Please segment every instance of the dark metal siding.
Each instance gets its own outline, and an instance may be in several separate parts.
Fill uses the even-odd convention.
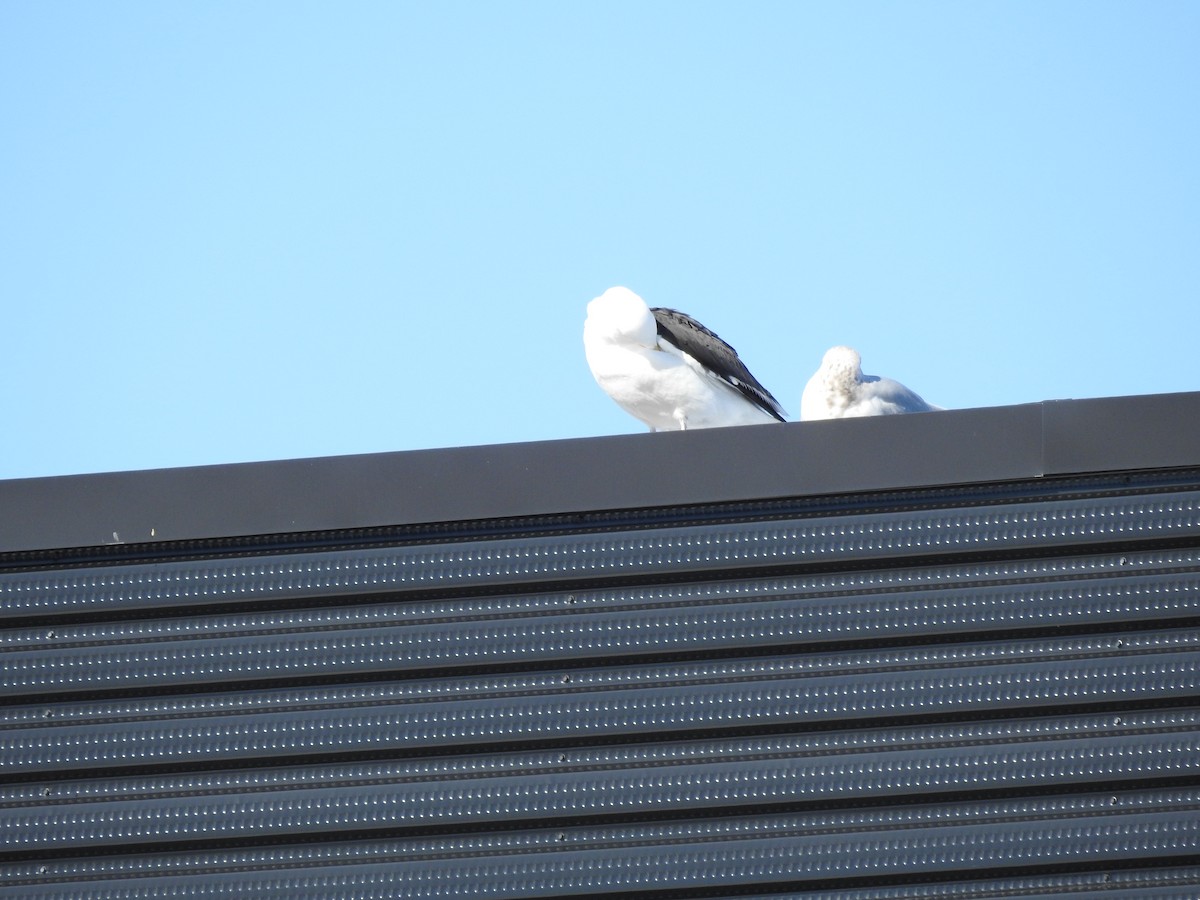
[[[790,491],[791,475],[731,475],[726,486],[673,505],[637,506],[631,488],[612,486],[610,504],[580,511],[563,484],[517,507],[563,506],[505,516],[506,502],[446,495],[446,509],[477,508],[479,519],[436,519],[397,509],[392,527],[332,512],[337,528],[239,533],[237,523],[271,517],[232,509],[224,530],[208,508],[188,539],[186,515],[141,543],[72,547],[69,536],[104,521],[105,504],[72,503],[62,481],[3,486],[7,534],[20,533],[20,511],[53,502],[79,518],[61,534],[11,541],[0,577],[0,898],[215,898],[556,897],[619,893],[646,897],[940,898],[1116,896],[1150,898],[1200,897],[1200,450],[1187,459],[1189,427],[1106,452],[1075,437],[1118,433],[1114,410],[1143,425],[1191,410],[1194,395],[879,420],[599,441],[654,456],[665,437],[713,471],[727,442],[768,457],[808,434],[831,454],[822,485],[855,483],[853,491]],[[837,464],[904,433],[920,446],[958,448],[940,463],[948,478],[923,484],[929,459],[888,469],[876,490]],[[1014,476],[1010,465],[973,457],[963,434],[998,435],[1016,420],[1038,423],[1006,444],[1043,471]],[[330,521],[275,490],[303,494],[310,484],[286,463],[256,493],[307,526]],[[113,477],[163,505],[168,472]],[[536,464],[570,448],[529,448]],[[177,484],[203,485],[204,472],[186,471]],[[216,484],[248,476],[210,471]],[[572,478],[592,465],[563,462]],[[590,457],[590,442],[563,442]],[[688,474],[672,489],[688,497]]]

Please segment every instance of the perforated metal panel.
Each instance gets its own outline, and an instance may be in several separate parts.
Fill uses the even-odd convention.
[[[1113,410],[1145,423],[1192,411],[1196,397],[1154,398],[906,417],[906,422],[818,423],[671,436],[651,435],[527,448],[531,464],[567,460],[545,480],[591,478],[580,496],[594,498],[622,445],[639,465],[669,464],[726,482],[666,506],[635,502],[654,471],[638,471],[592,512],[559,481],[543,498],[464,498],[444,483],[446,518],[414,521],[414,507],[397,506],[392,526],[377,496],[357,528],[345,509],[373,486],[349,482],[330,525],[291,494],[276,499],[305,530],[238,531],[252,516],[231,503],[225,530],[209,505],[191,538],[180,514],[166,539],[72,546],[45,523],[45,504],[58,504],[66,535],[101,526],[111,475],[76,481],[78,506],[61,479],[41,484],[40,539],[13,538],[0,568],[0,898],[218,898],[569,897],[943,898],[1112,896],[1166,898],[1200,897],[1200,438],[1192,425],[1106,453],[1080,436],[1119,433]],[[863,440],[887,442],[902,433],[924,448],[947,447],[945,481],[929,480],[926,454],[908,470],[893,459],[881,484],[826,459],[820,482],[802,490],[778,454],[809,437],[857,466]],[[259,466],[267,493],[305,490],[319,462]],[[38,505],[39,484],[0,485],[5,534],[19,534],[22,511]],[[1006,441],[1025,473],[972,456],[971,435],[997,436],[1018,421]],[[153,508],[165,507],[170,472],[119,476]],[[761,462],[743,483],[717,450],[762,444]],[[178,485],[244,483],[249,471],[180,471]],[[413,459],[420,472],[440,470],[437,453]],[[444,465],[471,464],[469,451],[445,451]],[[480,473],[469,473],[461,490],[479,490]],[[438,506],[423,484],[419,509]],[[778,462],[777,491],[762,469]],[[514,470],[523,449],[502,451]],[[361,459],[352,471],[381,471]]]

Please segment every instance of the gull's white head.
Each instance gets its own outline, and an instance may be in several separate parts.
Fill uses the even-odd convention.
[[[634,344],[646,348],[653,348],[657,341],[657,325],[654,317],[646,303],[636,294],[626,287],[611,287],[588,304],[584,332],[585,341],[592,340],[623,344]]]
[[[833,346],[824,354],[820,368],[812,375],[805,387],[801,399],[801,420],[817,420],[842,417],[854,401],[862,379],[860,354],[849,346]]]
[[[835,346],[825,352],[822,362],[822,369],[831,375],[844,377],[848,375],[850,380],[858,380],[861,376],[861,355],[854,349],[847,346]]]

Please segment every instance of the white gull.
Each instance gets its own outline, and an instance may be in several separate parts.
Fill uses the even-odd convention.
[[[805,385],[801,401],[801,417],[803,421],[931,411],[943,409],[927,402],[909,388],[891,379],[862,374],[860,354],[851,347],[835,346],[825,353],[821,366]]]
[[[612,287],[588,304],[584,332],[585,353],[593,376],[602,389],[624,409],[654,431],[784,422],[785,414],[777,400],[753,377],[732,347],[691,317],[669,308],[650,308],[638,295],[624,287]]]

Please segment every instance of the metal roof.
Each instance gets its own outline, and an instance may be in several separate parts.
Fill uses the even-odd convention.
[[[1200,897],[1200,393],[1040,404],[881,418],[199,468],[0,482],[0,898],[230,897],[300,898],[633,896],[794,898]]]
[[[1063,401],[913,415],[595,438],[187,468],[0,481],[0,552],[136,542],[156,542],[696,504],[997,481],[1079,473],[1195,465],[1200,444],[1200,392],[1167,395]]]

